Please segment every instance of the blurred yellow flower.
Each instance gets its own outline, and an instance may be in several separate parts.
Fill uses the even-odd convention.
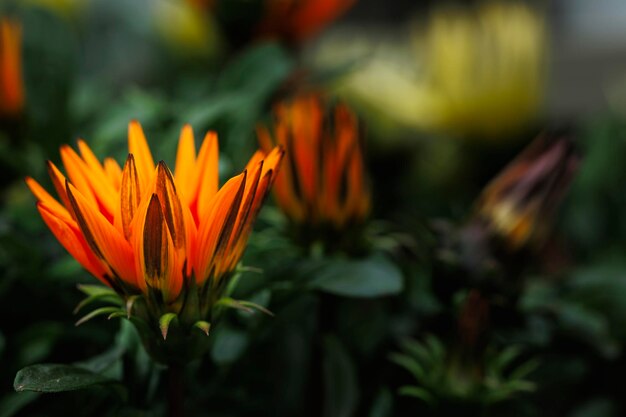
[[[510,133],[526,124],[537,114],[543,97],[546,53],[546,36],[543,18],[539,12],[520,2],[489,2],[475,9],[436,9],[420,31],[416,31],[411,41],[396,39],[375,43],[362,40],[355,55],[361,58],[361,67],[344,79],[338,87],[341,94],[371,113],[375,120],[391,121],[397,125],[414,129],[466,136],[490,138]],[[331,62],[355,49],[357,33],[349,33],[342,39],[331,38],[319,49],[317,62]]]
[[[546,41],[543,20],[534,10],[522,3],[492,3],[484,4],[474,15],[459,11],[442,10],[432,16],[425,36],[426,54],[424,59],[426,67],[426,81],[432,93],[437,116],[434,127],[457,133],[484,136],[495,136],[520,127],[535,115],[542,98]]]
[[[154,15],[154,20],[157,32],[167,43],[175,51],[190,55],[203,55],[211,52],[216,47],[218,40],[216,28],[211,15],[198,9],[198,5],[189,2],[179,1],[174,2],[165,0],[159,0],[155,2]]]
[[[24,90],[22,74],[21,33],[21,26],[17,23],[6,18],[0,19],[0,116],[9,117],[13,117],[21,113],[24,105]]]

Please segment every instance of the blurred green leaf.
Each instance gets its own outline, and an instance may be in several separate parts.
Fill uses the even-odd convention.
[[[251,96],[257,99],[267,98],[290,73],[294,66],[293,60],[285,49],[274,43],[265,43],[250,49],[229,65],[222,73],[217,85],[219,91],[236,90],[245,91]]]
[[[350,357],[338,339],[331,337],[327,337],[324,341],[324,360],[323,364],[324,378],[324,417],[346,417],[353,416],[357,407],[359,394],[356,371]]]
[[[403,284],[403,278],[401,270],[386,258],[379,255],[361,260],[334,259],[325,261],[315,272],[313,280],[309,284],[310,288],[317,289],[337,295],[356,297],[377,297],[396,294],[402,290]]]
[[[376,396],[373,402],[369,415],[369,417],[391,417],[393,409],[393,396],[391,392],[388,388],[382,388]]]
[[[228,326],[224,323],[222,326],[218,326],[213,333],[214,341],[211,351],[211,357],[217,364],[224,365],[229,364],[237,360],[243,353],[248,345],[248,337],[245,332]]]
[[[23,392],[21,393],[11,393],[3,397],[0,401],[0,417],[10,417],[16,415],[20,410],[39,397],[39,394],[32,392]]]

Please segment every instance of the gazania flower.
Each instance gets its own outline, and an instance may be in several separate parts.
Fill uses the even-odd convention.
[[[580,160],[568,136],[543,134],[534,141],[495,178],[484,190],[477,205],[477,215],[495,235],[503,239],[511,249],[518,249],[525,245],[541,242],[547,230],[550,218],[564,195],[578,167]]]
[[[138,122],[130,122],[128,136],[129,154],[122,168],[112,159],[98,160],[84,141],[78,141],[79,154],[67,145],[60,148],[67,179],[52,162],[48,162],[48,171],[61,201],[56,200],[31,178],[27,178],[27,184],[38,200],[37,207],[43,219],[58,240],[83,267],[127,300],[141,295],[145,300],[150,318],[159,317],[166,313],[179,314],[180,320],[191,326],[195,321],[210,320],[210,311],[242,255],[255,218],[272,183],[283,153],[278,147],[265,154],[259,151],[252,157],[244,171],[218,188],[218,143],[216,133],[209,132],[196,155],[192,128],[187,125],[182,130],[173,174],[163,161],[155,164],[141,127]]]
[[[354,4],[356,0],[265,0],[264,5],[264,16],[258,28],[261,37],[275,37],[292,42],[300,42],[314,35],[329,23],[345,12]]]
[[[266,127],[258,127],[259,141],[263,150],[267,153],[271,152],[275,142],[285,148],[287,160],[278,176],[274,192],[278,205],[293,223],[318,231],[326,229],[341,231],[351,225],[361,223],[369,213],[370,205],[370,194],[365,178],[363,162],[363,152],[357,118],[346,105],[341,103],[329,106],[317,94],[307,94],[277,105],[274,110],[275,120],[273,136]]]
[[[24,104],[24,96],[21,64],[22,66],[21,47],[21,29],[20,25],[6,18],[0,19],[0,116],[9,117],[13,117],[22,112]]]

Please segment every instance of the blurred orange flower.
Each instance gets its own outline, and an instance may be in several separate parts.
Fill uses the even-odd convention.
[[[568,135],[557,135],[543,134],[536,139],[487,186],[480,197],[477,208],[478,216],[485,222],[495,235],[500,236],[511,249],[518,249],[527,244],[540,243],[546,232],[550,217],[556,209],[570,184],[580,162],[580,157],[576,152]]]
[[[321,29],[347,11],[357,0],[266,0],[264,3],[265,13],[258,28],[259,36],[272,38],[276,37],[294,42],[300,42],[318,33]]]
[[[363,153],[357,118],[347,106],[341,103],[329,107],[317,94],[306,94],[289,101],[279,103],[275,108],[274,141],[267,127],[258,127],[258,135],[261,148],[267,153],[271,152],[275,142],[285,148],[287,159],[286,163],[278,177],[274,192],[279,205],[293,223],[305,223],[312,226],[330,226],[338,231],[350,223],[361,223],[370,211],[370,196],[364,172]]]
[[[18,114],[22,111],[24,104],[24,96],[21,64],[22,66],[21,47],[21,25],[6,18],[0,19],[0,116],[14,116]]]
[[[243,252],[254,221],[271,184],[283,154],[279,146],[265,153],[258,151],[251,159],[245,170],[218,189],[218,141],[215,133],[208,132],[197,156],[191,127],[187,124],[181,131],[174,174],[162,161],[155,165],[140,124],[131,121],[128,135],[129,155],[122,169],[111,157],[101,163],[83,140],[78,141],[79,154],[65,144],[61,149],[61,156],[68,178],[64,176],[52,162],[48,162],[49,174],[60,198],[61,204],[30,177],[25,180],[38,201],[37,206],[43,219],[58,240],[81,265],[123,297],[143,293],[147,300],[159,300],[156,306],[158,313],[169,312],[177,313],[186,306],[185,289],[196,288],[206,311],[225,283],[225,279],[235,268]]]

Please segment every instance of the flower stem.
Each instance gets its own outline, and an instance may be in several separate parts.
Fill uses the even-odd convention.
[[[178,364],[170,364],[168,370],[168,417],[184,417],[184,368]]]

